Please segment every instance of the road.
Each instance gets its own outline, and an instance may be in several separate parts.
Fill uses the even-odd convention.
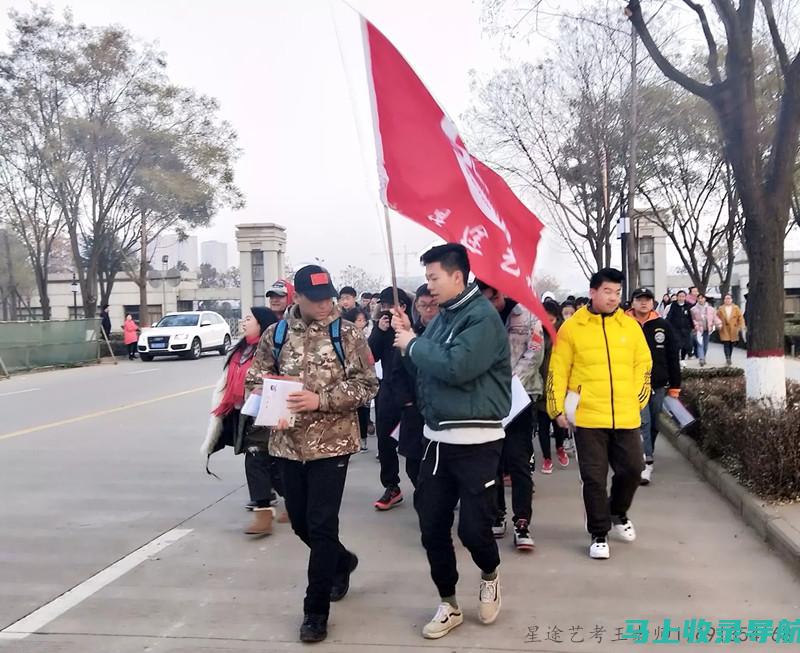
[[[306,552],[286,525],[277,525],[274,536],[252,540],[240,533],[248,517],[242,507],[247,500],[242,461],[223,451],[211,460],[221,480],[207,476],[198,450],[207,424],[210,390],[220,371],[222,358],[210,354],[199,361],[129,362],[19,376],[0,384],[0,632],[0,651],[61,653],[241,651],[295,651],[304,648],[296,642],[305,577]],[[504,609],[496,625],[482,628],[475,618],[478,573],[460,549],[460,598],[467,612],[465,624],[439,642],[424,642],[418,633],[437,605],[410,501],[388,513],[376,513],[371,505],[380,493],[375,453],[353,456],[342,512],[342,539],[361,556],[361,566],[353,577],[351,595],[333,607],[330,636],[318,651],[411,651],[425,648],[465,651],[613,651],[633,644],[612,641],[626,619],[650,619],[651,628],[671,617],[673,625],[695,616],[712,620],[800,618],[800,582],[787,566],[748,528],[665,440],[660,440],[654,484],[639,491],[631,514],[640,536],[634,544],[612,543],[611,561],[589,561],[575,463],[546,478],[536,472],[535,518],[536,551],[530,556],[513,552],[509,538],[501,541]],[[788,646],[746,644],[740,650],[793,650]],[[606,629],[602,643],[590,635],[597,625]],[[636,650],[661,650],[661,645],[637,645]]]

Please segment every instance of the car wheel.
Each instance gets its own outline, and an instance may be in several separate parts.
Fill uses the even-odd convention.
[[[187,357],[192,360],[197,360],[201,358],[202,352],[202,346],[201,342],[199,338],[195,338],[192,342],[190,351]]]
[[[150,362],[154,359],[153,355],[141,353],[140,357],[143,362]]]
[[[224,340],[222,347],[219,349],[219,353],[224,356],[228,353],[227,352],[231,345],[231,340],[230,336],[226,334]]]

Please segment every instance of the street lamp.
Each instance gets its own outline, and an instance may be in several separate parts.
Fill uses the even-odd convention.
[[[162,257],[162,297],[163,301],[162,316],[167,314],[166,303],[166,281],[169,257],[166,253]]]
[[[76,279],[74,271],[72,274],[72,281],[70,285],[71,292],[73,293],[73,319],[77,319],[77,295],[80,289],[78,281]]]

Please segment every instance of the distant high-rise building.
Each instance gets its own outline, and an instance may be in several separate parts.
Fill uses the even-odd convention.
[[[228,268],[228,247],[227,243],[216,241],[206,241],[201,244],[201,249],[200,264],[206,263],[209,264],[219,272],[225,272]]]
[[[198,241],[196,236],[189,236],[184,240],[180,242],[177,234],[167,233],[159,236],[148,244],[148,254],[153,267],[160,271],[162,264],[162,257],[166,254],[169,258],[167,267],[172,268],[177,266],[179,262],[183,262],[191,273],[199,269],[198,256]]]

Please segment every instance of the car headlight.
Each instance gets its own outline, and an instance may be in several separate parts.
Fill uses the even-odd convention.
[[[174,338],[175,341],[183,341],[188,340],[189,336],[189,334],[177,334]]]

